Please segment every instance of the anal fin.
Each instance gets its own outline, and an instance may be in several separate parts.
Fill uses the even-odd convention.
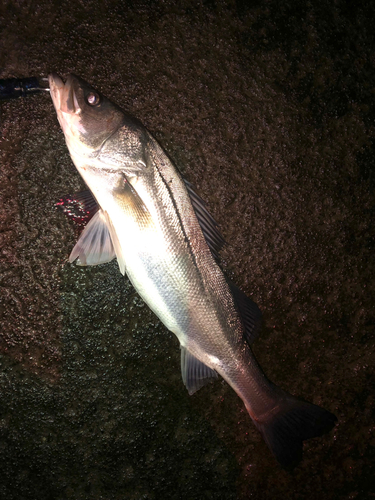
[[[195,392],[208,383],[218,378],[218,373],[200,361],[185,348],[186,347],[181,346],[181,372],[183,381],[190,395],[194,394]]]

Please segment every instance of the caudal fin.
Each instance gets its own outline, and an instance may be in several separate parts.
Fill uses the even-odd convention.
[[[312,438],[320,436],[331,430],[334,426],[337,419],[333,414],[318,406],[291,397],[281,403],[277,411],[273,411],[264,422],[256,421],[255,423],[257,427],[271,451],[283,468],[291,470],[301,461],[302,457],[303,441]]]

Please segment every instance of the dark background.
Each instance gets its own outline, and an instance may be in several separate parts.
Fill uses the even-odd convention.
[[[0,78],[47,75],[51,71],[79,74],[144,123],[207,202],[229,244],[223,255],[223,266],[230,277],[258,303],[264,314],[264,330],[253,348],[268,378],[289,391],[335,412],[339,422],[332,433],[306,443],[303,463],[291,474],[282,470],[271,456],[235,393],[222,381],[208,385],[190,398],[181,381],[179,344],[136,295],[127,280],[121,277],[116,263],[85,269],[66,263],[77,236],[73,227],[53,206],[60,196],[82,189],[83,184],[70,159],[49,94],[1,103],[0,234],[0,355],[0,497],[8,500],[39,499],[360,499],[375,498],[374,347],[375,166],[374,161],[375,76],[374,11],[371,2],[181,1],[92,2],[88,1],[4,1],[0,9]]]

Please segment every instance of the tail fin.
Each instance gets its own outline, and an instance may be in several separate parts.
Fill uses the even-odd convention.
[[[271,451],[283,468],[291,470],[301,461],[302,457],[303,441],[312,438],[320,436],[331,430],[334,426],[337,419],[333,414],[322,408],[307,402],[290,397],[286,400],[282,401],[277,410],[274,409],[264,422],[260,421],[254,421],[257,427]]]

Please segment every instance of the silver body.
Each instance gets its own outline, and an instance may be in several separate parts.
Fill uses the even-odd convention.
[[[151,135],[139,122],[123,112],[82,80],[70,75],[65,85],[57,75],[50,75],[50,85],[52,98],[73,162],[101,208],[101,221],[107,228],[122,274],[126,273],[139,294],[169,330],[175,334],[187,356],[222,376],[243,400],[250,415],[270,446],[264,427],[272,421],[283,405],[288,408],[295,404],[295,399],[268,381],[258,365],[247,342],[244,341],[244,327],[231,290],[205,239],[185,183],[165,153]],[[96,111],[103,116],[99,119],[89,105],[97,96],[99,104]],[[73,261],[77,256],[82,260],[83,249],[79,248],[73,251]],[[191,393],[205,383],[201,383],[198,387],[187,387]],[[183,379],[186,367],[182,361]],[[203,373],[203,377],[209,378],[209,373]]]
[[[221,375],[236,391],[244,401],[251,415],[261,415],[275,407],[272,391],[243,337],[242,325],[227,282],[207,245],[183,180],[167,156],[145,128],[138,135],[139,143],[135,143],[132,150],[147,151],[141,161],[146,162],[146,168],[135,169],[130,160],[130,167],[126,168],[127,158],[120,170],[108,161],[105,146],[95,161],[88,162],[70,149],[72,159],[81,175],[110,221],[112,240],[117,240],[115,247],[121,271],[128,276],[138,293],[169,330],[177,336],[181,345],[203,363]],[[136,219],[133,212],[122,199],[119,187],[123,183],[124,174],[135,189],[152,218],[144,222]],[[120,143],[122,132],[121,128],[118,132]],[[107,158],[102,163],[101,156]]]

